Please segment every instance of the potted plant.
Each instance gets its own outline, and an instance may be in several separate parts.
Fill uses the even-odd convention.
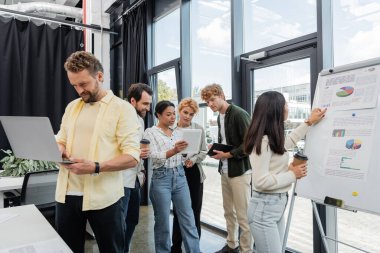
[[[1,163],[4,170],[0,175],[3,176],[7,176],[20,177],[25,175],[26,173],[31,172],[41,171],[54,169],[58,169],[58,165],[54,162],[41,161],[18,158],[14,156],[11,150],[6,150],[0,149],[7,155],[2,159],[0,161],[0,165]]]

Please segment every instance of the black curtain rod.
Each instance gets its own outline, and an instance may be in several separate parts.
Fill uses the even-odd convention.
[[[55,23],[66,25],[74,27],[85,28],[99,32],[103,32],[115,35],[119,34],[107,28],[103,28],[98,25],[90,25],[72,22],[72,21],[61,20],[53,18],[45,17],[33,14],[16,11],[2,8],[0,8],[0,12],[7,13],[8,13],[14,16],[19,16],[31,19],[33,19]]]
[[[134,9],[144,2],[146,1],[144,0],[139,0],[130,7],[123,12],[112,24],[116,23],[119,20],[124,16],[126,15]]]

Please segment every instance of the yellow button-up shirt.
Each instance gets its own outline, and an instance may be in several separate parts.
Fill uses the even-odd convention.
[[[111,91],[107,91],[107,95],[102,99],[98,115],[95,122],[94,131],[91,140],[89,154],[85,159],[93,161],[101,162],[109,160],[123,154],[129,154],[137,160],[139,160],[140,151],[139,146],[140,137],[139,130],[140,126],[135,108],[127,102],[115,96]],[[83,211],[102,209],[111,205],[120,199],[124,195],[123,182],[121,171],[99,173],[99,176],[85,175],[83,193]],[[75,122],[84,104],[83,99],[79,98],[70,103],[66,108],[62,121],[60,130],[57,135],[56,139],[58,143],[65,145],[67,152],[71,153],[75,128]],[[65,203],[69,173],[68,169],[61,167],[58,177],[56,192],[56,202]]]

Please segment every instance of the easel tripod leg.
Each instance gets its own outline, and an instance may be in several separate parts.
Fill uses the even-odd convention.
[[[315,202],[311,200],[313,208],[315,217],[318,225],[319,230],[322,240],[326,253],[329,253],[329,249],[327,243],[326,236],[321,222],[318,210]]]
[[[294,205],[296,192],[295,194],[295,191],[297,183],[297,180],[294,184],[292,192],[292,196],[290,202],[289,208],[288,217],[286,224],[283,241],[282,248],[282,252],[285,253],[287,242],[287,240],[289,232],[292,216]]]

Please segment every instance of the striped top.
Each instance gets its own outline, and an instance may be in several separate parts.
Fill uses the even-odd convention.
[[[144,135],[143,139],[148,139],[150,142],[150,150],[151,152],[149,156],[152,162],[152,168],[156,169],[161,167],[172,168],[176,167],[182,164],[182,155],[179,153],[169,158],[166,158],[166,152],[169,150],[174,148],[176,142],[180,141],[181,134],[177,129],[172,130],[172,135],[168,136],[159,128],[157,126],[153,126],[153,127],[146,129]]]

